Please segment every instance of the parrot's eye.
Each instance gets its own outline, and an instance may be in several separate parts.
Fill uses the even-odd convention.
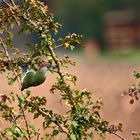
[[[46,65],[48,69],[50,69],[52,65],[49,63]]]

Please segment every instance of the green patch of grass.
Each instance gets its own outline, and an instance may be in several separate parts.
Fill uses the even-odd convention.
[[[113,61],[115,60],[116,61],[124,61],[132,63],[140,63],[140,49],[134,49],[136,50],[131,50],[117,51],[115,52],[114,50],[113,52],[109,51],[106,52],[101,55],[101,57],[105,59],[109,59]]]

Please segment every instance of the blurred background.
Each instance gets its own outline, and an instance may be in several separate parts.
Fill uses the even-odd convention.
[[[139,48],[140,44],[140,14],[139,16],[140,8],[140,1],[138,0],[116,0],[118,1],[110,0],[87,0],[86,2],[83,0],[72,0],[68,1],[64,0],[47,0],[47,2],[51,9],[54,13],[57,20],[63,25],[63,29],[61,30],[61,34],[64,35],[70,32],[70,33],[74,32],[79,34],[83,34],[87,39],[87,43],[92,44],[98,48],[95,49],[100,49],[100,51],[107,50],[124,50],[136,48]]]
[[[49,5],[50,10],[54,13],[56,20],[62,24],[63,26],[58,36],[58,37],[62,37],[70,33],[83,34],[86,40],[85,43],[85,47],[78,47],[72,51],[68,51],[63,49],[58,49],[58,54],[61,58],[66,54],[71,56],[71,57],[76,63],[76,67],[70,67],[70,73],[76,74],[78,78],[77,89],[81,89],[85,88],[93,92],[93,100],[98,97],[100,97],[104,100],[104,104],[103,108],[101,112],[103,118],[113,123],[117,123],[122,122],[124,126],[124,131],[122,135],[128,140],[132,140],[131,132],[133,131],[140,132],[140,123],[139,119],[140,113],[140,101],[139,101],[132,105],[129,104],[129,97],[121,97],[123,91],[128,89],[128,87],[132,85],[136,82],[132,75],[133,70],[139,70],[140,64],[140,0],[73,0],[48,0],[44,1]],[[48,107],[53,109],[59,113],[63,113],[66,111],[66,107],[59,104],[59,94],[55,95],[45,94],[50,90],[45,88],[48,87],[52,84],[54,80],[50,74],[47,74],[48,80],[42,85],[36,88],[30,88],[36,96],[39,92],[42,96],[46,95],[48,99]],[[33,36],[29,37],[19,36],[15,36],[15,44],[20,44],[17,46],[23,48],[20,42],[29,41],[36,42],[36,37]],[[0,92],[8,92],[9,89],[0,84]],[[106,140],[120,140],[114,136],[107,135]],[[2,75],[0,78],[5,78]],[[5,82],[6,85],[6,79]]]

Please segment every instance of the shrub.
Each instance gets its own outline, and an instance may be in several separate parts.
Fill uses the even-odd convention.
[[[7,140],[11,139],[16,140],[21,138],[29,140],[34,139],[51,139],[61,134],[62,133],[66,135],[65,139],[76,140],[93,139],[93,132],[96,132],[102,138],[104,137],[106,132],[108,132],[117,135],[115,132],[121,130],[122,125],[120,124],[117,126],[111,125],[106,121],[104,121],[100,115],[100,110],[103,103],[100,99],[92,101],[90,92],[86,90],[77,90],[73,89],[71,84],[74,84],[76,86],[77,77],[61,70],[68,67],[68,65],[75,65],[75,63],[67,56],[61,59],[59,59],[55,51],[58,47],[62,47],[72,49],[78,44],[80,45],[82,40],[82,35],[70,34],[66,37],[55,40],[54,37],[58,32],[61,27],[61,25],[54,20],[53,14],[49,11],[47,6],[42,2],[38,0],[26,0],[17,5],[13,0],[8,1],[2,0],[3,2],[2,6],[0,9],[0,48],[1,46],[0,55],[0,70],[1,74],[5,73],[7,74],[8,82],[9,86],[12,86],[16,81],[19,87],[14,91],[7,93],[2,93],[0,96],[0,111],[2,115],[2,119],[4,124],[8,124],[6,128],[5,127],[1,128],[0,133],[0,140]],[[47,93],[45,97],[35,96],[28,90],[21,91],[22,84],[23,80],[23,75],[22,70],[25,65],[28,69],[32,69],[37,72],[40,64],[45,61],[44,60],[55,66],[49,70],[52,75],[56,74],[55,84],[48,88],[50,89],[50,93],[56,94],[56,91],[59,92],[61,102],[65,103],[68,108],[67,113],[63,115],[55,113],[53,110],[49,110],[46,108],[47,104]],[[19,34],[30,35],[35,34],[38,38],[38,43],[34,44],[28,43],[31,48],[28,52],[24,53],[20,50],[19,50],[17,46],[13,44],[13,39],[14,35],[13,29],[16,25],[19,30]],[[41,124],[41,128],[44,128],[42,133],[39,126],[29,122],[32,122],[27,119],[30,112],[33,116],[32,121],[35,119],[41,119],[43,123]],[[24,120],[24,125],[20,125],[22,120]]]

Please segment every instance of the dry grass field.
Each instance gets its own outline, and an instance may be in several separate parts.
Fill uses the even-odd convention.
[[[98,97],[101,97],[104,101],[104,105],[101,111],[101,113],[104,119],[109,121],[113,123],[117,123],[122,122],[124,126],[124,132],[121,134],[128,139],[126,140],[132,140],[131,133],[133,130],[138,131],[140,131],[140,101],[139,101],[132,105],[129,104],[129,97],[121,97],[123,90],[127,90],[129,86],[133,84],[135,81],[133,77],[132,76],[132,71],[135,70],[139,70],[139,65],[130,63],[121,62],[96,60],[87,62],[84,58],[80,59],[77,57],[73,58],[76,62],[76,67],[70,67],[69,72],[74,74],[77,75],[78,79],[77,86],[74,88],[81,89],[85,88],[93,92],[92,96],[93,100]],[[54,83],[54,78],[55,77],[48,73],[46,74],[47,78],[47,79],[44,84],[43,84],[36,88],[31,88],[32,94],[36,95],[45,96],[48,100],[48,108],[53,110],[58,113],[63,113],[67,110],[66,106],[61,106],[59,103],[59,94],[57,93],[53,95],[49,94],[49,88],[52,83]],[[12,87],[8,87],[5,75],[1,75],[0,78],[0,93],[8,93],[11,89],[17,91],[18,93],[18,88],[16,84]],[[116,136],[112,136],[108,135],[105,140],[119,140]],[[37,120],[38,126],[40,126],[41,119],[38,122]],[[5,125],[1,120],[0,125]],[[29,121],[30,119],[30,115],[28,119]],[[61,138],[57,138],[58,140]]]

